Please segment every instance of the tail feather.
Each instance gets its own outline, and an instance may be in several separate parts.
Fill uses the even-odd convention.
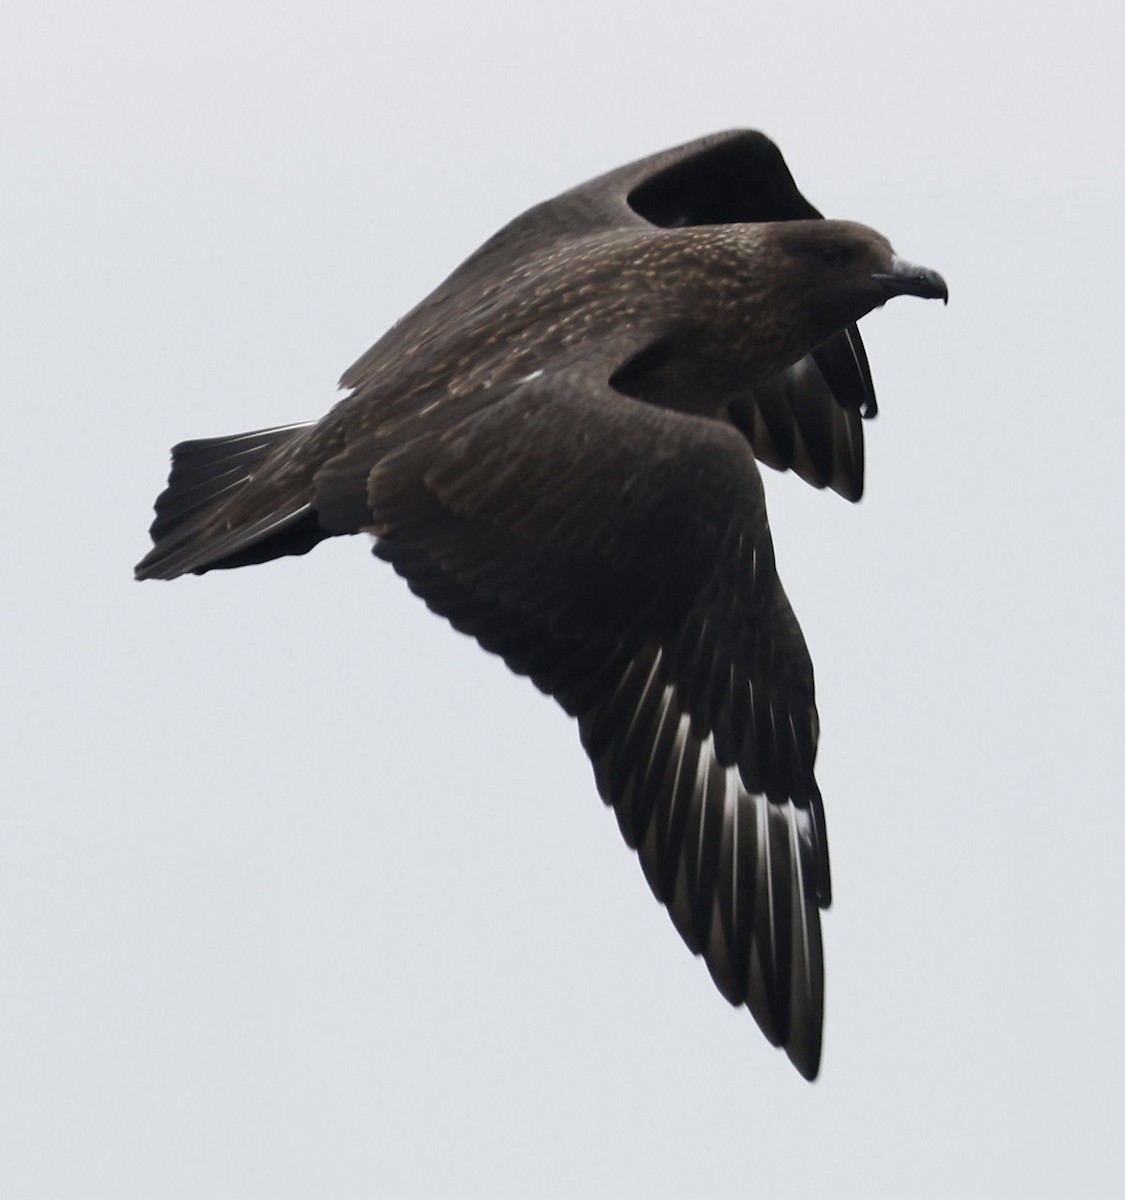
[[[172,449],[172,467],[167,486],[155,502],[156,517],[149,531],[155,546],[135,568],[136,578],[173,578],[184,573],[244,565],[287,554],[304,553],[325,536],[305,495],[282,497],[264,513],[260,509],[228,524],[214,518],[251,481],[255,470],[279,447],[310,429],[310,424],[298,424],[231,436],[182,442]]]
[[[149,530],[153,542],[157,543],[166,538],[196,515],[213,509],[217,503],[246,483],[248,477],[245,469],[238,468],[194,484],[185,484],[174,490],[170,486],[158,499],[155,506],[156,517]]]

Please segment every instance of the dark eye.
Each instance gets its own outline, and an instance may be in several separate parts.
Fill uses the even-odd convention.
[[[829,243],[821,247],[820,254],[821,261],[826,264],[835,266],[847,263],[852,258],[852,250],[847,246]]]

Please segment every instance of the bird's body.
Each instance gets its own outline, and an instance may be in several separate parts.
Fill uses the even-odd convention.
[[[940,277],[896,259],[886,239],[861,225],[823,221],[797,191],[774,145],[758,133],[712,137],[618,170],[532,210],[497,234],[344,374],[349,394],[316,424],[180,445],[152,530],[154,545],[137,576],[165,578],[304,552],[326,536],[364,531],[430,607],[531,678],[576,717],[602,793],[688,946],[704,956],[722,994],[751,1008],[765,1032],[811,1079],[819,1064],[823,982],[818,911],[830,898],[827,848],[813,767],[818,729],[809,656],[775,572],[757,458],[856,500],[863,487],[861,416],[874,413],[874,395],[855,320],[894,294],[945,295]]]

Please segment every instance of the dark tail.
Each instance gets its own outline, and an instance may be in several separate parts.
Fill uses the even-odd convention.
[[[262,430],[233,436],[183,442],[174,447],[168,485],[155,502],[156,517],[149,531],[155,546],[135,568],[136,579],[171,579],[183,574],[248,565],[284,555],[305,553],[326,536],[306,495],[287,495],[262,489],[254,504],[238,503],[254,472],[280,446],[301,436],[311,425],[305,424]]]

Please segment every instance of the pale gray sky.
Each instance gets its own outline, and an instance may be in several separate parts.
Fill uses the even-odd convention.
[[[7,1198],[571,1196],[1099,1197],[1124,1188],[1120,774],[1125,420],[1119,371],[1124,21],[1117,6],[689,3],[453,4],[9,3],[0,15],[0,390],[4,403],[3,794],[0,823],[0,1194]],[[868,497],[856,508],[784,476],[767,479],[779,567],[817,663],[821,756],[837,900],[825,920],[829,1006],[822,1079],[810,1087],[715,990],[648,892],[562,712],[427,612],[358,538],[328,544],[309,557],[162,586],[131,582],[172,442],[320,416],[345,366],[498,226],[534,202],[639,155],[732,125],[761,127],[779,142],[802,190],[829,215],[865,220],[950,281],[949,308],[901,300],[863,322],[883,412],[868,430]]]

